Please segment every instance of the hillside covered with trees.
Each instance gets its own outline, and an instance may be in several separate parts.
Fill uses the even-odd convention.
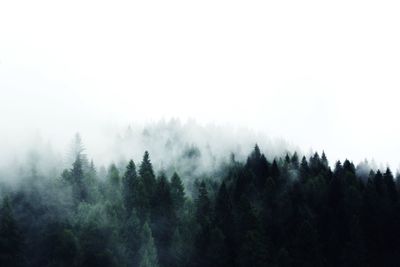
[[[232,153],[229,163],[220,166],[219,174],[189,181],[176,172],[168,176],[165,171],[153,169],[151,155],[146,151],[141,162],[130,161],[122,169],[113,164],[109,167],[105,176],[99,175],[96,166],[78,149],[72,166],[55,177],[40,174],[34,169],[16,184],[1,183],[0,192],[2,202],[0,210],[0,266],[35,266],[39,267],[86,266],[192,267],[325,266],[399,266],[400,252],[400,215],[399,186],[390,169],[371,171],[367,173],[359,172],[351,161],[347,160],[330,165],[324,152],[307,158],[294,153],[268,159],[256,145],[245,162],[237,161]]]

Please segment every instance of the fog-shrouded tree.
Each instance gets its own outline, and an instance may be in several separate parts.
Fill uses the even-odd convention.
[[[150,197],[154,192],[156,184],[156,180],[152,164],[150,160],[149,152],[145,151],[139,170],[139,174],[142,180],[146,190]]]
[[[127,214],[130,214],[134,206],[134,203],[135,185],[137,182],[138,176],[137,178],[136,166],[132,159],[130,160],[127,167],[124,175],[122,179],[122,190],[124,201],[125,208],[127,212]]]
[[[177,225],[177,218],[171,193],[170,185],[164,173],[161,173],[157,180],[157,182],[152,205],[151,220],[151,226],[153,235],[158,252],[158,255],[160,266],[172,266],[174,265],[171,259],[172,259],[168,249],[171,245],[172,238]]]
[[[122,239],[126,244],[126,248],[127,260],[131,266],[137,266],[139,262],[139,250],[141,246],[142,242],[142,229],[140,221],[138,217],[135,209],[132,209],[130,215],[124,224],[122,232]]]
[[[22,262],[22,250],[23,242],[21,234],[14,216],[9,198],[5,197],[2,202],[0,212],[0,266],[11,266],[9,267],[17,266],[21,266]]]
[[[140,258],[138,267],[159,267],[157,252],[152,235],[151,229],[147,223],[145,223],[143,227],[142,234],[142,245],[139,252],[139,256]]]
[[[364,163],[356,168],[350,158],[329,165],[325,152],[304,156],[300,153],[289,151],[271,158],[258,145],[253,147],[247,158],[227,155],[227,161],[218,166],[200,166],[205,160],[215,163],[212,152],[198,154],[195,149],[189,149],[179,164],[185,166],[183,174],[174,166],[165,166],[164,170],[154,168],[148,152],[144,153],[143,159],[137,169],[134,162],[117,159],[118,165],[96,165],[93,160],[87,167],[82,156],[83,146],[79,136],[72,165],[61,173],[25,166],[17,183],[0,183],[0,197],[4,200],[0,207],[0,266],[58,267],[123,266],[197,267],[298,266],[380,266],[398,266],[400,246],[400,226],[399,175],[394,176],[390,167],[383,170]],[[155,159],[166,155],[154,155]],[[210,168],[201,174],[203,168]],[[8,175],[0,171],[0,176]],[[181,144],[189,148],[194,146]]]
[[[177,212],[181,211],[184,205],[185,199],[185,191],[183,183],[179,175],[178,175],[175,171],[171,178],[170,188],[171,190],[171,195],[174,207]]]

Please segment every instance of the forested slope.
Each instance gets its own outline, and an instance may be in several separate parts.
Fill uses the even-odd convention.
[[[297,153],[283,155],[279,158],[266,158],[256,145],[246,162],[237,162],[233,154],[229,163],[221,167],[220,177],[207,177],[183,183],[179,173],[174,173],[170,178],[161,170],[154,170],[149,153],[145,152],[141,162],[130,161],[123,170],[111,164],[105,178],[99,177],[95,164],[90,162],[79,150],[72,166],[57,177],[42,176],[34,170],[16,185],[2,184],[0,194],[2,201],[0,216],[0,266],[138,266],[142,267],[233,266],[398,266],[400,261],[400,214],[399,187],[390,169],[373,171],[366,175],[360,175],[351,161],[337,162],[331,169],[325,154],[299,158]]]

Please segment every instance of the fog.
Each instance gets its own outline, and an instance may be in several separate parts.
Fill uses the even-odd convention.
[[[148,267],[345,266],[397,266],[400,247],[400,159],[399,91],[400,87],[400,2],[392,0],[371,1],[351,0],[323,1],[204,0],[200,1],[174,0],[127,1],[85,0],[56,1],[0,0],[0,266],[48,267],[53,266],[117,267],[132,266]]]
[[[2,166],[25,157],[36,147],[47,147],[60,160],[65,161],[69,143],[76,132],[81,134],[88,156],[101,164],[127,157],[138,159],[147,145],[137,139],[127,147],[116,149],[116,138],[125,135],[129,125],[139,137],[144,128],[159,125],[160,120],[180,119],[183,125],[190,125],[194,119],[200,127],[181,126],[185,131],[183,145],[192,145],[191,140],[203,149],[210,143],[214,154],[229,156],[228,151],[237,151],[240,144],[244,156],[257,141],[263,150],[273,156],[279,146],[281,151],[295,147],[307,154],[310,150],[325,151],[331,160],[350,158],[356,162],[368,159],[395,169],[399,167],[398,152],[400,148],[398,114],[400,60],[398,27],[400,23],[398,2],[392,1],[352,1],[336,1],[332,3],[285,1],[275,2],[206,1],[191,3],[184,1],[153,1],[139,2],[117,1],[69,1],[65,3],[50,1],[1,1],[0,6],[0,144]],[[163,154],[152,153],[159,167],[170,162]],[[287,146],[271,140],[286,140]]]

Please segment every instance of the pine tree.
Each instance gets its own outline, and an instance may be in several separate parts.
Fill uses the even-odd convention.
[[[310,173],[310,172],[309,168],[308,163],[305,156],[303,156],[300,166],[300,178],[302,182],[306,182]]]
[[[153,235],[158,252],[160,265],[164,267],[169,266],[173,266],[171,259],[168,249],[170,247],[173,234],[177,225],[177,221],[170,190],[170,187],[165,174],[162,173],[158,179],[154,196],[152,207],[151,226]]]
[[[207,249],[206,255],[204,255],[206,259],[207,265],[202,266],[219,267],[228,267],[233,265],[233,264],[226,242],[225,243],[226,238],[220,229],[218,227],[211,230],[210,236],[210,243]]]
[[[292,166],[294,169],[298,169],[299,167],[299,158],[297,152],[294,152],[294,153],[291,158],[291,162]]]
[[[171,196],[173,201],[174,207],[174,209],[178,212],[182,210],[185,200],[185,193],[183,184],[181,179],[177,173],[175,172],[172,177],[171,180],[170,186],[171,188]]]
[[[118,190],[120,186],[120,179],[119,172],[115,164],[111,164],[110,169],[109,167],[108,177],[110,185],[113,190]]]
[[[85,180],[81,156],[77,156],[72,168],[70,171],[70,175],[72,184],[73,191],[75,199],[77,202],[86,201],[88,197],[88,192]]]
[[[123,230],[123,240],[125,243],[127,247],[128,259],[130,262],[132,266],[137,266],[139,259],[138,260],[138,255],[141,243],[141,225],[135,209],[133,209],[130,215],[125,223]]]
[[[318,241],[318,234],[315,227],[307,220],[306,220],[300,224],[293,238],[293,242],[292,246],[293,252],[293,266],[302,266],[306,267],[311,266],[324,266]]]
[[[259,188],[263,188],[264,185],[267,177],[268,177],[269,173],[269,164],[265,156],[261,153],[259,148],[256,144],[253,151],[250,155],[247,160],[246,167],[249,172],[254,176],[253,178],[255,185]]]
[[[375,175],[373,179],[373,181],[375,186],[376,192],[380,195],[378,196],[383,196],[383,195],[385,192],[384,182],[382,173],[378,170]]]
[[[147,223],[145,223],[143,227],[142,234],[142,245],[139,252],[140,256],[139,267],[159,267],[157,252],[152,235],[151,229]]]
[[[385,183],[389,199],[393,202],[397,202],[398,198],[398,195],[396,187],[394,180],[394,178],[390,169],[388,167],[383,177],[384,183]]]
[[[278,181],[278,179],[280,175],[280,171],[276,160],[275,158],[274,160],[271,167],[271,175],[274,179],[277,183]]]
[[[196,200],[196,215],[197,221],[201,224],[199,225],[204,225],[208,224],[210,220],[211,210],[211,205],[209,197],[208,198],[208,193],[206,185],[204,181],[202,181],[199,188],[198,197]]]
[[[6,267],[20,266],[21,262],[22,238],[18,228],[17,223],[14,218],[10,202],[8,197],[4,197],[0,212],[0,266],[8,266]]]
[[[199,226],[196,234],[195,241],[194,253],[192,257],[193,266],[207,266],[209,263],[206,257],[207,249],[210,245],[211,225],[211,203],[209,198],[207,189],[206,185],[204,181],[202,181],[199,186],[198,190],[198,194],[197,198],[195,202],[196,210],[196,219]]]
[[[137,181],[137,176],[135,163],[131,160],[130,160],[126,169],[126,171],[122,179],[122,183],[123,187],[122,190],[124,201],[125,208],[127,212],[127,214],[130,214],[133,208],[134,204],[134,196],[135,190],[134,186]]]
[[[139,173],[148,196],[148,198],[152,198],[155,189],[156,183],[156,181],[152,165],[148,151],[145,151],[142,162],[139,169]]]
[[[82,168],[85,172],[89,166],[89,162],[86,154],[84,153],[85,149],[80,133],[76,133],[74,137],[70,146],[69,156],[70,160],[70,164],[71,163],[75,162],[78,157],[82,165]]]
[[[188,248],[188,244],[183,239],[181,234],[179,230],[179,228],[177,228],[174,233],[172,237],[171,245],[169,249],[169,254],[171,255],[171,259],[174,264],[174,266],[179,267],[181,267],[186,266],[187,262],[188,255],[187,254]]]
[[[319,155],[317,152],[312,156],[310,157],[309,162],[309,167],[312,175],[317,175],[319,172],[321,168],[320,169],[321,164],[321,160]]]
[[[134,185],[133,187],[134,191],[132,195],[133,195],[133,206],[137,211],[139,217],[142,221],[146,221],[150,215],[150,202],[151,200],[148,195],[144,184],[142,179],[140,178],[135,180],[134,181]]]
[[[223,245],[217,245],[220,249],[224,250],[224,253],[227,253],[226,257],[228,258],[223,261],[231,266],[234,262],[235,258],[234,248],[235,244],[233,236],[234,230],[234,226],[233,222],[234,220],[232,203],[227,189],[224,181],[220,186],[215,203],[215,226],[218,228],[217,235],[220,230],[223,237]]]
[[[230,226],[233,219],[232,209],[232,205],[229,194],[228,193],[225,182],[223,182],[220,187],[217,196],[215,204],[215,221],[216,225],[220,228],[225,235],[228,234],[229,230],[224,231],[225,228]]]
[[[321,161],[323,165],[323,166],[327,168],[329,165],[328,160],[324,151],[322,152]]]
[[[263,232],[260,226],[258,217],[255,210],[252,206],[250,202],[243,196],[238,206],[237,215],[237,226],[236,230],[238,250],[237,253],[237,265],[241,267],[252,266],[256,267],[260,266],[264,266],[268,264],[269,254],[267,247],[268,244],[267,237]]]

